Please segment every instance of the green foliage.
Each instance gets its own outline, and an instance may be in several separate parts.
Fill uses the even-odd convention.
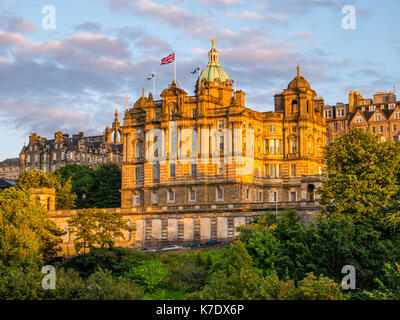
[[[324,206],[326,214],[337,216],[350,216],[355,222],[370,223],[382,223],[388,214],[398,211],[397,197],[400,190],[399,178],[400,152],[400,146],[392,141],[380,143],[378,137],[371,133],[360,130],[353,130],[350,134],[339,137],[334,143],[326,147],[325,154],[328,175],[326,183],[320,187],[318,191],[322,197],[320,203]]]
[[[125,248],[113,247],[104,249],[96,248],[92,248],[88,254],[76,256],[69,259],[64,263],[64,268],[71,268],[77,271],[82,277],[86,278],[88,277],[99,269],[108,270],[112,271],[114,275],[119,276],[130,270],[131,267],[137,265],[147,259],[155,258],[153,254],[143,253],[131,249]]]
[[[142,298],[143,294],[142,290],[132,281],[128,278],[120,277],[113,279],[111,271],[106,271],[100,270],[93,274],[87,279],[85,292],[81,299],[96,300],[136,300]]]
[[[71,192],[72,184],[70,179],[63,180],[61,176],[56,172],[48,174],[44,173],[44,171],[34,169],[36,170],[25,170],[18,179],[16,187],[24,190],[28,190],[32,188],[55,188],[56,201],[55,205],[56,209],[70,209],[75,207],[74,201],[76,196]]]
[[[49,219],[40,203],[32,200],[29,191],[23,190],[14,187],[5,190],[0,193],[0,261],[7,265],[16,264],[14,265],[35,263],[44,259],[52,258],[57,251],[57,247],[62,241],[60,237],[63,233],[54,222]]]
[[[56,170],[61,176],[63,181],[67,181],[71,179],[72,186],[71,190],[76,196],[75,203],[77,209],[85,208],[89,208],[89,199],[90,193],[94,183],[94,170],[88,166],[83,166],[75,164],[68,164]]]
[[[189,298],[194,299],[238,300],[236,299],[253,300],[266,299],[268,296],[265,290],[265,282],[261,271],[255,268],[250,257],[241,241],[237,241],[230,248],[222,261],[214,264],[211,269],[211,274],[207,283],[202,290],[189,295]]]
[[[125,238],[123,231],[132,231],[133,229],[129,227],[127,221],[122,219],[122,214],[115,212],[106,212],[96,209],[82,209],[77,212],[76,216],[70,219],[69,222],[71,228],[71,232],[75,234],[74,244],[76,252],[80,252],[83,247],[84,253],[86,248],[92,248],[96,246],[103,248],[107,246],[112,247],[115,241],[113,240],[117,237]]]
[[[153,292],[157,288],[158,288],[167,275],[168,271],[167,267],[161,261],[154,259],[143,261],[137,265],[132,267],[124,276],[134,281],[142,287],[143,287],[146,292]]]
[[[327,217],[321,214],[315,223],[305,226],[301,223],[298,215],[292,209],[281,213],[278,221],[270,214],[266,214],[257,219],[252,225],[246,228],[241,228],[242,232],[240,237],[258,269],[262,269],[265,276],[275,272],[281,278],[288,278],[298,281],[305,277],[307,273],[312,272],[316,275],[324,275],[341,282],[342,277],[341,270],[344,265],[353,265],[357,271],[357,286],[364,289],[376,286],[374,280],[380,273],[385,263],[395,261],[399,258],[398,247],[398,241],[394,238],[389,239],[383,236],[381,232],[373,229],[371,225],[357,224],[349,217]]]
[[[93,181],[93,185],[90,191],[89,202],[89,207],[100,208],[110,208],[119,207],[121,203],[121,195],[120,193],[122,176],[121,175],[121,170],[118,165],[114,164],[103,164],[94,170]]]
[[[376,281],[379,287],[371,292],[365,291],[364,290],[364,294],[371,299],[376,300],[400,300],[400,264],[398,263],[391,264],[387,263],[383,268],[384,274],[377,278]]]
[[[121,197],[120,193],[121,185],[121,170],[119,166],[115,164],[103,164],[94,169],[87,166],[81,166],[74,164],[69,164],[55,171],[56,174],[60,175],[62,181],[66,181],[71,180],[72,186],[71,190],[76,197],[75,203],[77,208],[110,208],[119,207],[121,202]]]
[[[82,279],[77,272],[72,269],[65,270],[62,268],[56,269],[56,289],[44,290],[40,283],[45,275],[41,273],[39,267],[31,267],[25,269],[13,267],[0,269],[0,300],[74,300],[78,299],[97,300],[123,300],[138,299],[142,298],[143,294],[142,290],[133,282],[126,278],[118,277],[114,278],[110,271],[98,270],[86,279]]]

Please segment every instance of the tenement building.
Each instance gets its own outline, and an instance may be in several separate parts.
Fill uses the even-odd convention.
[[[349,95],[349,100],[348,104],[338,103],[334,106],[324,105],[324,115],[327,125],[327,142],[330,143],[334,142],[336,137],[349,133],[351,129],[360,129],[371,132],[379,136],[381,141],[393,140],[394,141],[400,141],[400,102],[396,102],[396,95],[392,92],[377,92],[372,99],[363,99],[359,92],[355,92],[351,91]]]
[[[20,167],[21,173],[23,170],[40,169],[47,173],[52,172],[67,164],[74,163],[81,165],[87,165],[91,167],[95,167],[103,163],[115,163],[120,165],[122,158],[122,146],[120,139],[122,132],[118,118],[118,113],[116,110],[114,122],[111,128],[107,126],[102,135],[85,137],[83,132],[71,136],[61,132],[56,132],[53,140],[38,136],[37,133],[31,133],[29,137],[29,144],[23,147],[20,153]]]

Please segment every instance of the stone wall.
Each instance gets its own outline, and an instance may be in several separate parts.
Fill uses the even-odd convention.
[[[146,213],[132,212],[132,210],[119,208],[109,209],[97,209],[106,213],[117,212],[121,213],[130,226],[135,230],[131,232],[125,232],[124,239],[115,239],[117,246],[134,248],[145,247],[162,247],[171,244],[177,244],[181,245],[193,242],[203,242],[209,240],[229,241],[238,235],[237,227],[243,225],[247,226],[255,217],[269,210],[244,211],[242,210],[234,210],[224,211],[220,208],[213,206],[214,210],[199,212],[179,212],[179,209],[174,212],[162,212]],[[78,210],[58,210],[49,212],[50,216],[62,230],[68,232],[63,236],[62,253],[68,256],[75,254],[73,243],[74,237],[69,233],[68,220],[76,214]],[[303,222],[308,223],[315,218],[315,213],[318,212],[318,207],[304,207],[300,211]]]

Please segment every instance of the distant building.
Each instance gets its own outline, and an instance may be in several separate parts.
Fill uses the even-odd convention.
[[[12,180],[17,180],[20,174],[21,170],[20,163],[20,159],[18,158],[10,158],[0,162],[0,178],[2,178]]]
[[[324,115],[327,126],[327,143],[329,144],[335,141],[336,137],[349,133],[351,130],[356,128],[371,132],[379,136],[381,141],[385,141],[389,140],[396,141],[400,141],[400,101],[396,102],[396,95],[392,92],[379,92],[374,95],[373,99],[365,99],[357,92],[350,91],[348,104],[338,103],[334,106],[324,105]]]
[[[61,132],[55,132],[54,139],[48,140],[47,138],[38,136],[37,133],[31,133],[29,139],[29,144],[23,147],[20,154],[20,171],[26,170],[37,169],[43,170],[46,173],[52,172],[67,164],[71,164],[86,165],[91,167],[95,167],[104,163],[112,163],[121,164],[123,147],[121,143],[121,131],[120,124],[118,120],[118,112],[116,111],[112,128],[107,126],[102,136],[93,136],[85,137],[83,132],[71,136]]]

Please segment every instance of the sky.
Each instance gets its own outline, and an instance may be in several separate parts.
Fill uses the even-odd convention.
[[[400,0],[195,0],[54,0],[0,0],[0,161],[17,156],[33,131],[51,140],[57,130],[74,135],[82,130],[87,135],[99,135],[113,121],[115,109],[119,110],[121,123],[128,93],[130,108],[141,95],[144,86],[147,94],[154,86],[145,79],[152,72],[156,73],[156,98],[173,81],[174,65],[160,66],[160,59],[176,51],[177,82],[189,95],[193,95],[197,76],[190,73],[198,66],[206,67],[212,38],[216,40],[220,64],[236,82],[236,87],[246,93],[246,106],[258,111],[272,111],[274,107],[274,95],[283,91],[296,74],[296,66],[300,65],[302,74],[326,104],[347,103],[350,90],[359,91],[366,99],[378,91],[393,91],[395,87],[400,88],[400,35],[397,31]],[[348,4],[355,9],[355,28],[343,28],[343,20],[348,23],[347,12],[342,11]],[[49,11],[43,10],[50,4],[55,10],[54,28],[49,28]]]

